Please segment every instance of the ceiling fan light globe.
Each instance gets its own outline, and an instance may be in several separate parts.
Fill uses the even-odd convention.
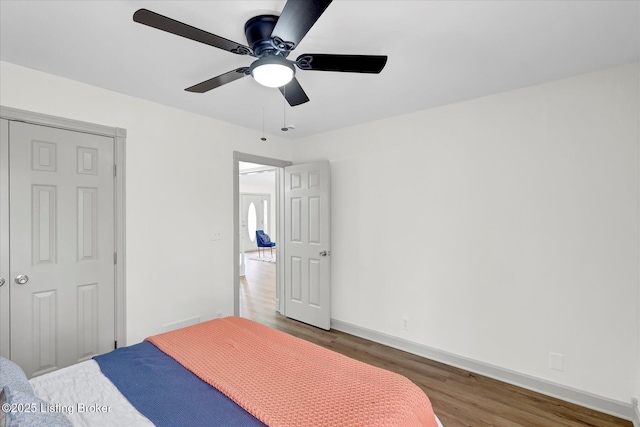
[[[257,82],[264,86],[274,88],[284,86],[292,80],[294,76],[294,69],[283,64],[273,63],[267,63],[265,64],[260,64],[251,70],[252,75]]]

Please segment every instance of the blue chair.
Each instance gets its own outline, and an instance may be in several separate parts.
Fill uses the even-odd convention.
[[[259,255],[260,253],[260,248],[270,248],[271,256],[272,257],[273,257],[272,248],[276,246],[276,243],[271,241],[270,237],[266,234],[265,234],[263,230],[256,230],[256,241],[259,251]]]

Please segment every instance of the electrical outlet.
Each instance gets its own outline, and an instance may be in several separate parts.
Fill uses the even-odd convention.
[[[549,368],[555,370],[559,371],[563,371],[564,369],[564,356],[561,354],[551,352],[549,355]]]
[[[409,318],[405,316],[406,317],[402,317],[402,329],[405,330],[409,330]]]
[[[222,240],[222,233],[219,231],[215,231],[212,233],[212,237],[211,240],[213,241],[217,241]]]

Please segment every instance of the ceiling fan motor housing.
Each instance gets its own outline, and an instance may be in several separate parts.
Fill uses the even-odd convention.
[[[249,45],[257,57],[260,57],[264,55],[276,53],[278,51],[271,41],[271,34],[278,20],[278,16],[272,15],[260,15],[252,18],[245,23],[245,34]],[[280,51],[280,54],[286,57],[289,53]]]

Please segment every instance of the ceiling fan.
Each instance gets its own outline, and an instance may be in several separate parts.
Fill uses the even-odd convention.
[[[302,70],[330,71],[379,74],[387,62],[387,56],[371,55],[355,55],[306,53],[299,56],[294,62],[286,58],[296,47],[333,0],[288,0],[280,16],[268,15],[259,15],[248,20],[245,25],[245,33],[249,47],[145,9],[140,9],[133,14],[133,21],[240,55],[247,55],[257,58],[250,66],[235,69],[185,89],[190,92],[203,93],[239,79],[250,74],[257,82],[265,86],[278,88],[292,107],[310,101],[295,76],[296,67]]]

